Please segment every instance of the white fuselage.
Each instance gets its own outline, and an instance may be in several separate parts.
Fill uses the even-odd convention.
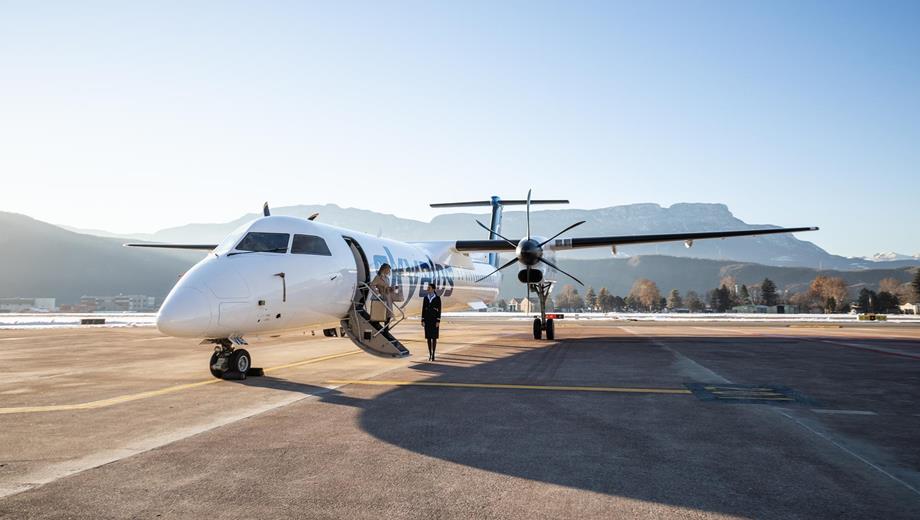
[[[408,243],[376,237],[300,218],[272,216],[257,219],[233,232],[211,253],[181,277],[162,305],[156,321],[159,330],[172,337],[230,338],[298,330],[334,327],[347,316],[361,282],[370,281],[384,262],[392,267],[391,284],[403,298],[393,303],[407,315],[420,314],[421,298],[429,282],[436,284],[445,311],[463,309],[476,304],[494,302],[502,276],[496,273],[480,283],[475,281],[495,270],[491,264],[451,255],[444,242]],[[285,252],[238,250],[253,233],[257,236],[269,235],[278,242],[288,234]]]

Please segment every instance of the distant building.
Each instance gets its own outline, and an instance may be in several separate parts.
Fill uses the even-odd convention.
[[[903,314],[909,314],[920,315],[920,303],[909,303],[898,306]]]
[[[798,306],[791,304],[777,304],[779,305],[769,306],[767,312],[773,314],[797,314],[799,311]]]
[[[763,305],[740,305],[732,308],[732,311],[736,313],[746,313],[750,314],[757,313],[764,313],[762,314],[770,313],[770,307]]]
[[[508,312],[519,312],[528,313],[532,312],[535,304],[531,301],[525,298],[514,298],[508,302]]]
[[[140,295],[118,295],[114,296],[82,296],[77,307],[78,312],[152,312],[157,310],[156,298],[152,296]]]
[[[15,312],[28,312],[33,311],[48,312],[56,310],[56,298],[0,298],[0,312],[10,313]]]

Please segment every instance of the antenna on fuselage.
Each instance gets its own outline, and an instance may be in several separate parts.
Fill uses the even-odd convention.
[[[269,207],[267,200],[263,205],[263,216],[267,217],[271,215]]]

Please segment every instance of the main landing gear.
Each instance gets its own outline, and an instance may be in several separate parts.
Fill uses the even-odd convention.
[[[543,332],[545,331],[547,340],[554,340],[555,335],[553,319],[547,319],[546,314],[546,302],[552,287],[552,283],[548,282],[529,283],[529,289],[535,291],[538,296],[540,307],[540,312],[541,316],[538,318],[534,318],[533,325],[533,329],[534,339],[538,340],[542,339]]]
[[[262,369],[252,367],[252,360],[251,356],[247,350],[234,348],[233,343],[230,339],[222,338],[209,341],[215,343],[214,353],[210,357],[209,368],[212,376],[221,379],[235,379],[242,380],[249,376],[262,376]],[[245,344],[241,340],[240,344]]]

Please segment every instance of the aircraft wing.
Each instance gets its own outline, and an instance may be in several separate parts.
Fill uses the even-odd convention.
[[[156,243],[127,243],[122,245],[125,247],[134,247],[155,248],[174,249],[197,250],[205,250],[209,251],[218,247],[218,244],[178,244]]]
[[[616,247],[614,246],[680,241],[691,243],[696,240],[722,238],[753,236],[810,231],[818,230],[817,226],[816,227],[753,229],[745,230],[686,233],[687,232],[664,234],[610,236],[587,237],[556,239],[549,245],[552,250],[563,250],[596,247]],[[455,247],[459,252],[480,252],[515,251],[515,245],[502,240],[457,240]]]

